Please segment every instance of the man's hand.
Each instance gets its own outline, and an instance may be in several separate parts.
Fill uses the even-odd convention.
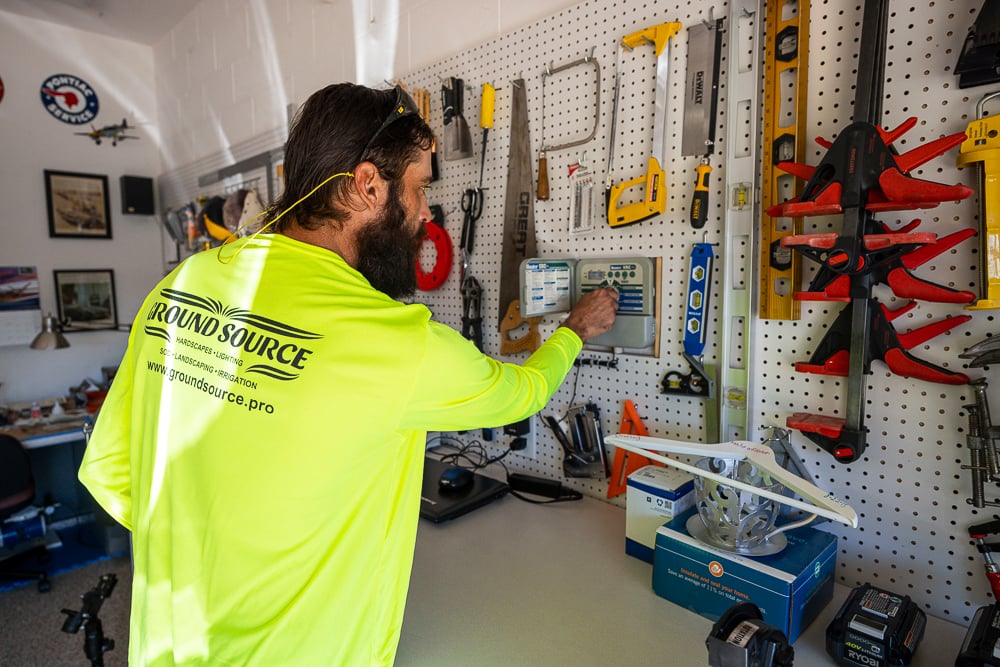
[[[619,296],[618,291],[612,288],[599,288],[584,294],[577,303],[561,326],[565,326],[573,331],[585,342],[589,339],[600,335],[611,329],[615,322]]]

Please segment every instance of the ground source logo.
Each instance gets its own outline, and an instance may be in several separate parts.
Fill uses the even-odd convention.
[[[48,77],[42,84],[40,90],[41,103],[52,116],[65,123],[76,125],[87,124],[93,121],[99,110],[99,103],[97,95],[93,88],[84,80],[76,76],[68,74],[58,74]]]

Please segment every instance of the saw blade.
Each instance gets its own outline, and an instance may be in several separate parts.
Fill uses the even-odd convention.
[[[700,21],[688,28],[688,51],[682,145],[682,156],[708,156],[714,151],[715,123],[721,43],[720,34],[723,28],[723,19],[712,22]]]

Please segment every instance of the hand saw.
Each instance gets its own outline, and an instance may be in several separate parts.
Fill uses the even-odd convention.
[[[502,238],[502,248],[499,283],[499,306],[498,329],[505,332],[501,344],[501,354],[510,354],[523,348],[505,334],[513,320],[520,326],[519,268],[523,260],[537,255],[534,225],[533,204],[534,200],[528,122],[526,85],[523,79],[512,81],[513,91],[512,95],[510,144]],[[528,318],[529,333],[523,338],[530,342],[530,352],[537,348],[540,340],[537,330],[538,318]]]
[[[770,447],[746,441],[735,441],[717,444],[694,443],[628,434],[606,436],[605,444],[623,448],[654,460],[709,479],[723,485],[747,491],[806,512],[834,520],[854,528],[858,527],[859,519],[855,510],[831,493],[818,488],[813,483],[786,470],[778,464]],[[743,460],[748,460],[775,480],[799,495],[803,501],[710,472],[654,452],[664,452],[682,455]]]
[[[626,36],[621,40],[616,71],[615,94],[612,118],[612,134],[605,194],[608,224],[613,228],[642,221],[664,213],[666,205],[665,173],[661,166],[664,148],[669,72],[669,39],[682,28],[680,22],[671,22],[649,27]],[[645,175],[617,185],[612,185],[611,172],[613,167],[615,127],[620,99],[621,67],[621,55],[623,50],[629,51],[644,44],[653,44],[657,61],[655,87],[652,151],[647,163],[647,171]],[[645,187],[643,199],[632,204],[619,206],[618,202],[625,190],[644,183]]]
[[[701,21],[688,28],[688,58],[682,146],[682,155],[704,157],[696,169],[696,183],[690,211],[690,222],[695,229],[705,226],[708,215],[709,193],[708,181],[712,170],[708,157],[714,152],[719,73],[722,47],[721,33],[724,29],[724,18],[714,21]]]

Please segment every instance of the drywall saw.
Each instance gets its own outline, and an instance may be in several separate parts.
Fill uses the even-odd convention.
[[[661,166],[664,152],[669,73],[669,41],[682,27],[679,22],[670,22],[649,27],[626,36],[621,41],[616,68],[611,140],[605,193],[608,225],[615,227],[636,223],[664,213],[666,206],[665,172]],[[616,185],[612,183],[611,175],[614,161],[614,143],[621,89],[622,54],[644,44],[652,44],[657,59],[654,104],[653,143],[645,175]],[[619,205],[619,200],[625,191],[641,184],[646,184],[642,200],[630,204]]]
[[[856,511],[836,496],[817,487],[811,482],[788,471],[778,464],[770,447],[747,441],[736,440],[718,444],[694,443],[628,434],[605,436],[605,444],[621,448],[659,462],[714,481],[721,485],[733,487],[795,508],[813,515],[821,516],[855,528],[860,524]],[[801,500],[708,471],[663,455],[662,453],[736,460],[747,460],[803,499]]]

